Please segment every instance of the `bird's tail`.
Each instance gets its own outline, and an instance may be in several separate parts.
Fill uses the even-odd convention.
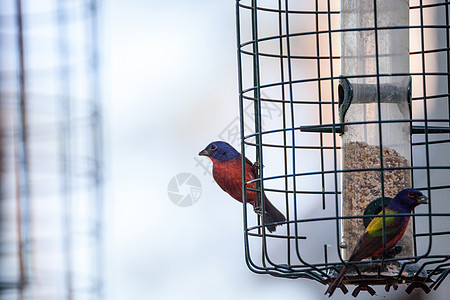
[[[265,200],[264,202],[265,210],[265,218],[266,224],[269,224],[265,227],[270,231],[268,232],[273,232],[276,230],[276,226],[278,225],[272,224],[269,223],[283,222],[287,220],[286,219],[284,215],[265,197],[264,196]]]
[[[330,298],[334,292],[336,289],[336,288],[340,286],[345,274],[346,274],[348,270],[348,266],[344,266],[339,274],[334,281],[330,285],[325,293],[325,296],[328,292],[329,296]]]

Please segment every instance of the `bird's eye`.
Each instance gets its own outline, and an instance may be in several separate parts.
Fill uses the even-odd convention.
[[[218,148],[217,147],[214,143],[213,145],[211,145],[210,149],[214,151]]]
[[[414,193],[410,192],[408,192],[408,196],[411,198],[414,198]]]

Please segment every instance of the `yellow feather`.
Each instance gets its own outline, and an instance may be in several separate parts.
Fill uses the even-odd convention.
[[[369,236],[376,236],[381,235],[383,226],[383,218],[381,217],[375,217],[369,224],[366,229],[365,232],[367,232]],[[385,228],[395,220],[395,216],[386,216],[385,219]],[[396,214],[396,211],[389,209],[385,209],[385,215],[394,214]],[[378,215],[382,215],[381,211]]]

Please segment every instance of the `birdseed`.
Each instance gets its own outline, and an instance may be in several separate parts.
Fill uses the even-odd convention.
[[[382,196],[381,185],[381,171],[372,170],[374,171],[355,171],[343,173],[343,216],[362,216],[368,204],[374,200]],[[344,144],[343,151],[343,162],[344,170],[355,169],[355,170],[374,169],[380,168],[380,147],[371,145],[361,142],[350,142]],[[393,198],[400,190],[411,187],[411,173],[409,169],[403,170],[386,170],[383,172],[384,186],[384,196]],[[362,217],[353,219],[344,219],[342,224],[343,230],[343,240],[347,246],[344,250],[344,258],[347,260],[365,229]],[[387,147],[383,147],[383,164],[384,168],[393,167],[409,167],[410,164],[408,160],[393,149]],[[398,244],[403,246],[401,253],[397,256],[401,257],[412,256],[412,229],[410,223],[404,235]]]

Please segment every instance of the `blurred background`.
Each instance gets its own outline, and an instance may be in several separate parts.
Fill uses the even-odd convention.
[[[0,218],[0,299],[324,299],[325,286],[306,280],[292,280],[254,274],[245,266],[243,241],[242,206],[223,192],[213,181],[209,161],[196,155],[212,140],[225,140],[239,147],[239,112],[237,76],[235,2],[214,0],[172,1],[64,0],[1,0],[0,5],[0,48],[1,154],[2,164]],[[403,287],[388,294],[380,287],[377,292],[388,299],[444,299],[450,291],[448,279],[439,289],[424,297],[419,292],[407,297]],[[268,122],[277,120],[279,112],[269,106],[266,118]],[[338,291],[334,299],[351,299]],[[317,228],[317,235],[322,234],[327,228]]]

